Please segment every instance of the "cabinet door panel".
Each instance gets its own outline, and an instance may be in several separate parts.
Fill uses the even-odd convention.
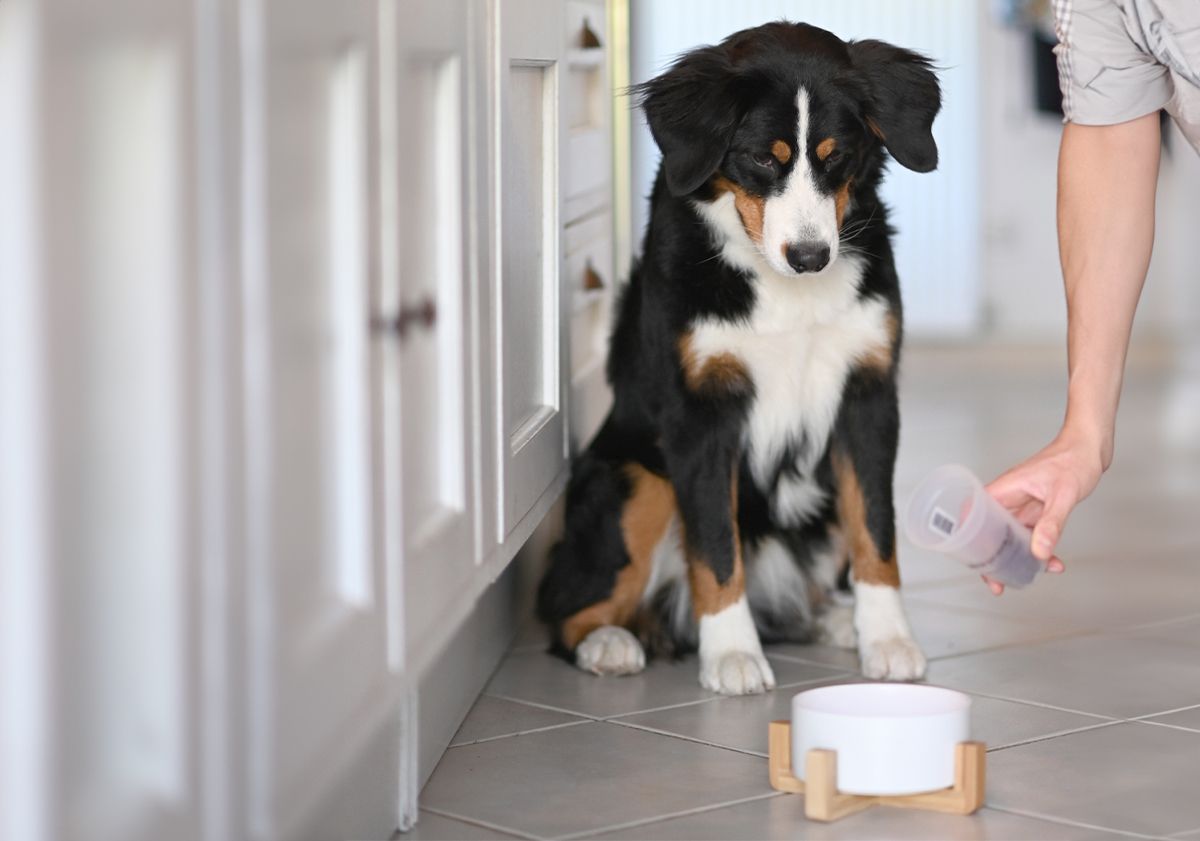
[[[42,228],[39,290],[50,329],[44,362],[49,405],[46,456],[51,465],[49,549],[47,635],[51,741],[55,750],[48,836],[61,838],[188,839],[201,837],[199,603],[196,571],[202,558],[193,541],[198,518],[188,347],[194,335],[187,313],[196,290],[191,132],[194,83],[191,73],[192,12],[186,3],[124,0],[99,13],[82,4],[54,3],[41,6],[43,69],[36,97],[42,117],[40,220]]]
[[[377,269],[378,213],[375,197],[376,65],[374,4],[361,0],[337,5],[277,1],[264,4],[255,31],[262,39],[245,53],[244,120],[246,126],[247,376],[252,641],[250,671],[253,762],[251,801],[252,830],[262,836],[303,834],[310,813],[392,702],[382,546],[375,536],[374,456],[371,450],[372,358],[369,349],[369,277]]]
[[[495,290],[495,333],[499,341],[497,428],[498,471],[502,478],[500,500],[501,540],[516,526],[564,467],[566,454],[565,392],[563,303],[559,285],[560,235],[560,155],[563,133],[560,117],[560,79],[563,44],[563,4],[552,0],[500,0],[497,21],[498,135],[496,194],[498,269]]]
[[[470,65],[467,4],[462,0],[412,6],[393,0],[394,24],[387,24],[397,48],[390,77],[397,143],[384,151],[391,177],[385,176],[385,189],[393,190],[397,212],[398,257],[394,271],[385,270],[380,305],[385,323],[400,318],[406,325],[398,338],[389,340],[398,356],[401,461],[403,465],[403,590],[408,666],[419,668],[440,641],[449,611],[460,605],[465,587],[477,567],[474,441],[470,419],[476,416],[470,365],[471,262],[468,256],[472,230],[467,172],[473,133],[478,127],[469,110],[468,79]]]

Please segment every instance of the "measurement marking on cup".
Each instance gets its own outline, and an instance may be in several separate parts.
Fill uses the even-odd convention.
[[[957,526],[956,520],[943,510],[935,507],[930,518],[930,526],[931,528],[947,537],[952,535]]]

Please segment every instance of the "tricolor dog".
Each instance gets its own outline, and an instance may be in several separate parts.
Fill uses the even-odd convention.
[[[607,363],[616,401],[600,432],[573,464],[564,534],[539,589],[539,616],[553,628],[555,649],[584,670],[608,676],[641,671],[649,654],[699,651],[700,683],[725,695],[760,692],[776,685],[762,642],[821,638],[859,650],[862,672],[870,678],[905,680],[922,677],[926,660],[912,637],[901,605],[894,525],[893,475],[899,432],[897,377],[903,314],[885,207],[877,194],[887,155],[911,170],[928,173],[938,162],[931,126],[940,107],[940,87],[926,57],[876,40],[846,42],[814,26],[777,22],[736,33],[718,45],[694,49],[637,91],[661,157],[642,254],[620,302]],[[853,609],[834,596],[840,590],[853,590]]]

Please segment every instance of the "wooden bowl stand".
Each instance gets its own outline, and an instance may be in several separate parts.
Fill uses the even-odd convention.
[[[877,804],[902,808],[926,810],[961,815],[972,814],[984,804],[986,746],[981,742],[969,741],[957,744],[955,759],[955,784],[951,787],[936,791],[911,795],[885,796],[843,794],[837,790],[837,751],[813,748],[806,756],[805,781],[798,780],[791,772],[791,721],[772,721],[769,730],[769,777],[771,786],[779,791],[805,794],[805,814],[808,819],[827,822],[834,821]]]

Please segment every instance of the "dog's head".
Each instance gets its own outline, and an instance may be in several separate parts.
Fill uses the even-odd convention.
[[[682,56],[663,74],[637,88],[651,131],[662,153],[666,183],[672,194],[715,202],[730,194],[746,233],[773,269],[785,275],[819,271],[838,257],[842,224],[857,181],[879,164],[881,145],[903,166],[922,173],[935,169],[938,155],[931,127],[940,106],[940,87],[926,57],[876,40],[845,42],[827,31],[809,25],[777,22],[736,33],[717,46],[701,47]]]

